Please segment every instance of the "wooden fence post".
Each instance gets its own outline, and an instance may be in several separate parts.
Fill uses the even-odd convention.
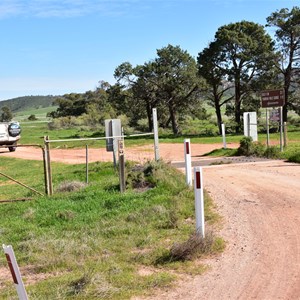
[[[118,143],[119,161],[119,173],[120,187],[120,191],[121,193],[125,192],[126,188],[125,175],[125,166],[124,149],[124,140],[119,140]]]
[[[47,173],[49,193],[50,196],[53,195],[53,190],[52,175],[51,164],[50,147],[49,140],[49,136],[45,136],[47,137],[44,137],[45,148],[46,152],[47,168]]]

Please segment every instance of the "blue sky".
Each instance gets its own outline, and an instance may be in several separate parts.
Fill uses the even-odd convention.
[[[297,0],[162,0],[20,0],[0,0],[0,101],[20,96],[31,95],[61,95],[66,93],[75,92],[79,93],[95,89],[101,80],[107,81],[113,85],[114,81],[113,75],[115,68],[123,62],[128,61],[134,65],[144,63],[156,57],[156,50],[171,44],[186,50],[195,58],[213,39],[216,31],[220,26],[234,22],[245,20],[253,21],[265,25],[266,19],[272,12],[285,7],[291,8],[300,4]],[[268,29],[271,35],[274,30]]]

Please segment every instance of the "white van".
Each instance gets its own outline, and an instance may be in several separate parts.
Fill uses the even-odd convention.
[[[10,122],[0,122],[0,146],[7,146],[10,152],[12,152],[16,150],[17,141],[20,139],[21,128],[20,127],[19,122],[12,121]]]

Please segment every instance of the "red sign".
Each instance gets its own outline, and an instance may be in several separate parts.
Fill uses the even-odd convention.
[[[270,90],[262,91],[261,94],[262,106],[263,108],[274,107],[279,107],[284,105],[285,101],[285,94],[283,89],[279,89],[281,90]]]
[[[197,171],[196,174],[196,187],[197,189],[201,189],[201,176],[200,171]]]

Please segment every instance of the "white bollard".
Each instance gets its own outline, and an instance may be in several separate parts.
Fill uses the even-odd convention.
[[[195,205],[196,225],[196,232],[201,234],[202,238],[206,237],[205,236],[205,232],[204,211],[204,199],[203,186],[202,171],[202,167],[195,167],[194,170],[194,185]]]
[[[191,152],[190,139],[185,139],[184,142],[184,146],[185,164],[186,180],[186,184],[189,186],[192,186],[192,171],[191,156]]]
[[[20,272],[15,256],[12,246],[8,245],[10,246],[3,245],[3,247],[6,257],[11,274],[16,288],[18,294],[19,300],[28,300],[27,294],[24,286]]]
[[[227,148],[226,141],[226,137],[225,124],[223,123],[222,122],[221,126],[223,141],[223,148],[226,149]]]

